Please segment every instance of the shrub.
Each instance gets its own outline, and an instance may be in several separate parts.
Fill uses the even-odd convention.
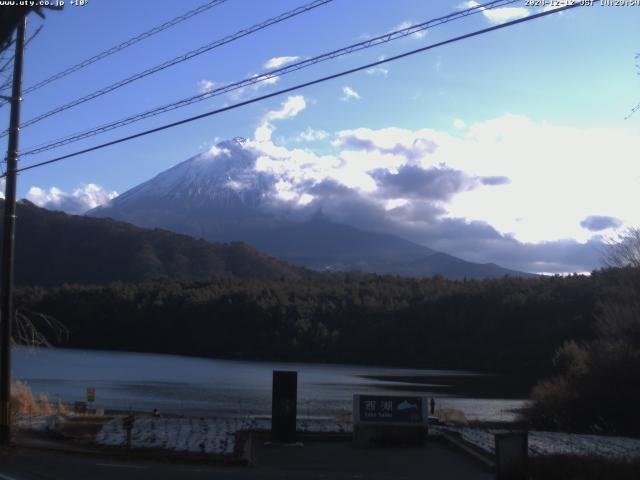
[[[67,413],[66,407],[60,403],[52,404],[47,395],[43,394],[35,395],[33,393],[26,383],[19,381],[14,381],[11,387],[11,412],[12,416],[21,414],[40,415],[49,415]]]

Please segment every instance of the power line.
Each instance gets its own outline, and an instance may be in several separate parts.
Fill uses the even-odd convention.
[[[258,24],[225,37],[176,57],[98,90],[56,108],[31,119],[21,124],[21,128],[27,127],[51,116],[62,112],[111,92],[124,86],[178,64],[184,62],[209,51],[266,28],[331,2],[335,0],[315,0],[310,3],[289,11]],[[0,136],[0,138],[7,135],[9,131],[4,131]]]
[[[484,5],[480,5],[398,30],[336,50],[257,75],[229,84],[174,102],[84,131],[32,147],[21,153],[22,156],[37,154],[91,137],[100,134],[155,116],[205,100],[226,93],[237,90],[312,66],[316,64],[402,38],[430,28],[457,20],[478,13],[514,3],[519,0],[495,0]]]
[[[97,54],[81,62],[47,78],[27,88],[23,91],[23,95],[27,94],[67,76],[90,65],[129,47],[152,36],[221,4],[228,0],[213,0],[200,6],[151,29]],[[0,104],[1,107],[7,102]]]
[[[442,46],[502,29],[564,11],[582,6],[579,2],[551,10],[538,13],[533,15],[483,29],[449,39],[374,62],[300,84],[284,89],[211,111],[131,135],[78,151],[45,161],[23,167],[16,171],[20,172],[25,171],[54,163],[77,156],[145,136],[211,116],[304,88],[348,75],[420,53]]]
[[[24,46],[26,50],[26,48],[32,40],[36,38],[43,28],[43,25],[40,25],[36,30],[26,41]],[[16,55],[11,55],[9,59],[5,63],[0,66],[0,73],[4,72],[7,67],[14,61]],[[8,75],[8,77],[4,84],[0,86],[0,90],[6,89],[11,86],[11,80]],[[9,102],[0,103],[0,107]]]

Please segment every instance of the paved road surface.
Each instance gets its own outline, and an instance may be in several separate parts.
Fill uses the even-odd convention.
[[[493,474],[486,472],[466,457],[437,442],[431,442],[424,448],[355,449],[348,443],[312,442],[302,447],[268,447],[257,441],[254,450],[256,465],[252,467],[236,466],[211,466],[204,464],[157,462],[78,454],[47,452],[31,449],[24,449],[8,454],[0,454],[0,480],[52,480],[155,479],[159,480],[224,479],[248,480],[253,479],[373,479],[380,480],[422,478],[433,480],[489,480],[494,478]]]

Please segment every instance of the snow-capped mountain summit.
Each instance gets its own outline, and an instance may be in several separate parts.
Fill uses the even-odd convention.
[[[94,210],[89,214],[97,215],[104,210],[130,210],[142,206],[155,206],[168,205],[172,208],[220,210],[251,209],[257,208],[270,188],[264,175],[254,170],[256,159],[254,153],[245,148],[246,140],[240,137],[218,143],[208,151],[182,162],[115,198],[107,205]]]
[[[244,241],[265,252],[295,264],[323,270],[355,270],[416,276],[429,276],[438,273],[451,278],[479,278],[522,274],[495,265],[471,263],[395,236],[361,230],[352,226],[336,223],[324,217],[321,212],[305,219],[288,219],[273,208],[274,179],[269,173],[256,170],[258,155],[247,140],[240,137],[218,143],[208,151],[180,163],[117,197],[104,206],[91,210],[87,215],[99,217],[109,217],[149,228],[161,228],[212,241]]]

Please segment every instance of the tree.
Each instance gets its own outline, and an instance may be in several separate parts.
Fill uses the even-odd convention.
[[[631,267],[640,268],[640,228],[636,227],[630,227],[616,238],[609,239],[607,243],[604,259],[608,267],[616,268]]]
[[[609,242],[605,257],[609,269],[596,273],[599,283],[599,304],[593,327],[593,340],[585,342],[569,342],[557,351],[554,362],[559,372],[556,376],[541,382],[535,387],[532,395],[534,402],[531,412],[531,419],[536,426],[541,428],[634,435],[640,434],[640,417],[637,413],[637,407],[640,402],[640,228],[630,228],[614,241]]]

